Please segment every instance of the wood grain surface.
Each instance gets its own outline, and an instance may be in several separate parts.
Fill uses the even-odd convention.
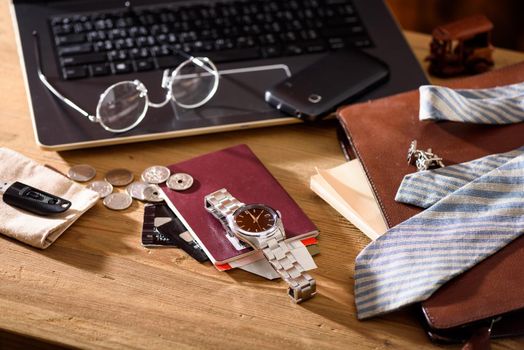
[[[129,168],[137,176],[149,165],[174,163],[208,152],[241,143],[247,143],[319,228],[321,254],[315,258],[318,268],[312,272],[318,283],[318,296],[302,305],[293,305],[285,294],[286,286],[283,281],[268,281],[243,271],[220,272],[208,263],[200,264],[178,249],[145,249],[140,244],[143,204],[136,202],[125,212],[112,212],[99,203],[45,251],[37,250],[4,237],[0,237],[0,329],[0,349],[16,347],[13,337],[1,337],[6,332],[74,347],[105,349],[174,349],[197,348],[226,349],[432,349],[438,347],[430,342],[419,325],[412,309],[363,322],[356,321],[353,293],[353,272],[355,255],[370,241],[309,189],[309,179],[317,167],[326,168],[335,166],[345,161],[337,143],[334,120],[315,125],[296,125],[75,151],[55,153],[40,150],[35,143],[9,9],[9,1],[0,2],[0,144],[65,172],[73,164],[87,163],[98,170],[97,180],[108,170],[117,167]],[[426,54],[429,37],[407,32],[407,37],[420,59]],[[494,341],[493,349],[523,349],[524,338]],[[498,50],[496,54],[497,64],[503,65],[524,59],[524,55]],[[458,345],[445,348],[458,349]]]

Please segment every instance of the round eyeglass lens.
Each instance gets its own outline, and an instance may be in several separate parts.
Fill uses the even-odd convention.
[[[182,63],[173,73],[171,81],[171,90],[174,101],[183,108],[195,108],[201,106],[210,100],[218,89],[219,75],[217,68],[209,59],[201,57],[196,57]]]
[[[101,96],[97,108],[97,117],[104,128],[113,132],[123,132],[131,129],[141,122],[147,112],[148,104],[147,92],[145,88],[140,82],[134,81],[125,81],[113,85],[106,90]]]

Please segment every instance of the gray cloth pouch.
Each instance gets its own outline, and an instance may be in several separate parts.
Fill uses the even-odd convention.
[[[44,249],[48,247],[70,226],[83,214],[95,204],[99,198],[97,193],[75,183],[64,176],[8,148],[0,148],[0,181],[18,181],[71,201],[72,205],[66,212],[49,216],[39,216],[11,206],[0,200],[0,233],[37,248]]]

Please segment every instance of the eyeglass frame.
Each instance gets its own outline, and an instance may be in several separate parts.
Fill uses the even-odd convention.
[[[187,59],[181,63],[170,73],[171,68],[164,70],[161,86],[163,89],[167,90],[165,100],[159,103],[150,102],[147,89],[143,83],[137,79],[132,81],[126,80],[115,83],[111,85],[100,95],[96,110],[96,116],[89,113],[58,91],[49,81],[42,70],[40,44],[37,30],[32,33],[34,38],[37,68],[38,77],[44,86],[56,97],[61,101],[84,116],[94,123],[98,123],[106,130],[113,133],[122,133],[132,129],[142,122],[146,115],[149,107],[156,108],[162,108],[172,100],[179,106],[183,108],[190,109],[197,108],[207,103],[215,94],[218,89],[219,81],[219,73],[217,68],[213,62],[207,57],[195,57],[179,50],[173,49],[174,52]],[[133,83],[140,93],[138,97],[145,97],[146,101],[144,109],[138,119],[131,125],[122,129],[114,129],[109,127],[103,123],[99,114],[101,103],[109,92],[117,85]],[[173,84],[174,78],[188,63],[192,63],[202,68],[215,77],[214,84],[206,98],[195,104],[185,104],[177,101],[173,93]],[[210,70],[206,63],[212,68]]]

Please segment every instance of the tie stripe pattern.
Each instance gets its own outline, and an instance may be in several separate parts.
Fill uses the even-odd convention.
[[[484,124],[510,124],[524,121],[524,83],[516,84],[493,88],[485,89],[453,89],[437,86],[427,85],[419,87],[420,97],[419,120],[444,120],[469,123]]]
[[[462,167],[454,166],[432,171],[421,172],[408,180],[422,187],[423,180],[417,179],[429,176],[430,186],[435,178],[442,186],[434,186],[438,195],[424,197],[424,193],[429,191],[429,187],[421,188],[416,193],[404,192],[409,196],[408,203],[429,207],[424,211],[391,229],[369,245],[357,256],[355,270],[355,299],[359,320],[394,310],[413,303],[425,300],[443,284],[491,255],[524,233],[524,158],[523,149],[495,156],[486,157],[484,161],[464,163]],[[422,199],[415,199],[417,194],[423,194]]]
[[[491,155],[465,163],[449,166],[442,168],[409,174],[405,176],[397,192],[395,199],[398,202],[409,204],[424,208],[427,208],[454,191],[458,189],[480,176],[494,169],[499,167],[510,160],[520,155],[524,154],[524,146],[519,149],[505,153]],[[504,184],[493,185],[493,190],[492,195],[496,196],[505,189]]]

